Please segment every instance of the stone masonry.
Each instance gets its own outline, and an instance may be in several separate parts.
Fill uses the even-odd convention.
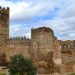
[[[66,73],[75,72],[75,58],[74,60],[75,56],[75,42],[74,40],[70,41],[72,40],[65,41],[59,40],[54,36],[54,34],[53,30],[47,27],[45,27],[35,28],[31,29],[31,39],[24,37],[19,37],[9,38],[9,8],[4,8],[0,7],[0,66],[5,66],[6,63],[10,61],[10,57],[15,55],[17,54],[21,54],[26,57],[32,58],[33,62],[36,66],[38,71],[38,74],[45,74],[60,73]]]

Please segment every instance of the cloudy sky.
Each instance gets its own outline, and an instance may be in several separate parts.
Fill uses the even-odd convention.
[[[29,38],[31,37],[31,28],[35,28],[44,26],[52,28],[54,30],[55,36],[57,36],[58,39],[65,40],[74,40],[75,38],[75,0],[0,0],[0,6],[5,7],[10,7],[10,28],[9,26],[10,30],[10,37],[21,36],[25,36]]]

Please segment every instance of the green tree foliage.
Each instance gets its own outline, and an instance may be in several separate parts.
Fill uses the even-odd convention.
[[[36,73],[36,69],[31,60],[32,59],[26,58],[25,58],[21,55],[16,55],[12,57],[11,56],[10,62],[8,66],[9,71],[11,75],[16,75],[14,74],[21,75],[35,75]]]

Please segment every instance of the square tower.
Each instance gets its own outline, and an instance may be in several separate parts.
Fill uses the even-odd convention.
[[[7,7],[8,8],[4,8],[0,7],[0,52],[4,52],[6,48],[6,42],[9,37],[9,8]]]

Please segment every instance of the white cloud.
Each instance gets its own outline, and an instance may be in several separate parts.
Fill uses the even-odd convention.
[[[0,3],[0,5],[5,6],[11,7],[10,8],[10,19],[12,20],[21,21],[19,20],[23,21],[21,20],[27,20],[28,18],[28,20],[35,16],[38,16],[47,14],[48,11],[53,9],[55,7],[55,3],[54,5],[51,1],[51,3],[45,2],[41,3],[43,2],[39,3],[39,2],[34,4],[34,3],[31,2],[21,1],[15,3],[11,1],[2,0]]]
[[[68,0],[66,6],[65,8],[64,6],[63,12],[62,10],[60,16],[63,18],[75,17],[75,7],[74,9],[75,5],[75,0]]]
[[[26,27],[26,25],[23,25],[23,26],[19,24],[17,25],[11,25],[10,28],[10,32],[9,30],[10,34],[9,32],[11,38],[12,37],[15,36],[13,37],[20,36],[27,36],[25,37],[30,38],[31,35],[29,34],[31,33],[30,28]]]
[[[22,21],[32,20],[33,17],[36,17],[37,19],[37,16],[44,16],[48,14],[49,12],[50,11],[56,9],[54,8],[59,8],[59,10],[57,16],[52,19],[40,20],[37,22],[32,24],[31,26],[36,27],[44,26],[48,26],[54,30],[55,34],[58,38],[59,39],[64,39],[62,40],[67,39],[65,40],[70,39],[75,39],[75,7],[74,9],[75,5],[75,0],[59,0],[61,1],[57,0],[37,0],[39,1],[31,0],[32,1],[28,0],[29,1],[24,0],[15,2],[15,3],[11,1],[1,0],[0,1],[0,5],[5,6],[11,7],[10,8],[10,19],[14,21],[13,22],[15,21],[20,22],[20,21],[24,22]],[[28,37],[30,37],[30,34],[31,28],[30,26],[28,30],[28,28],[23,28],[21,24],[17,25],[19,24],[15,25],[11,25],[10,30],[10,36],[14,36],[25,35]],[[13,31],[14,29],[14,33]]]
[[[6,1],[2,1],[1,0],[0,5],[7,7],[5,6],[10,7],[10,18],[11,20],[15,20],[24,19],[25,15],[24,14],[28,15],[27,14],[26,12],[23,11],[28,9],[26,8],[29,8],[31,4],[26,2],[17,2],[15,3],[11,1],[8,1],[4,0]]]
[[[46,26],[52,28],[53,29],[55,34],[58,38],[58,39],[67,40],[74,40],[75,38],[75,18],[73,17],[69,18],[57,18],[50,20],[41,21],[37,23],[36,23],[34,27]]]

